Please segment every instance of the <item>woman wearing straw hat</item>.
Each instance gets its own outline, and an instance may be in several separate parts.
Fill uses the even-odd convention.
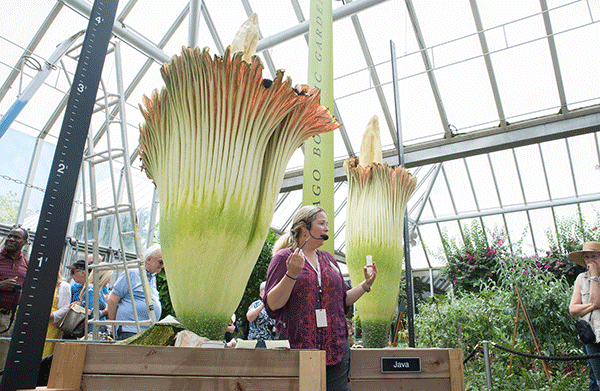
[[[600,345],[598,337],[600,333],[600,295],[600,243],[596,242],[584,242],[582,250],[570,253],[569,257],[573,262],[586,268],[587,271],[579,274],[575,282],[574,289],[571,299],[569,309],[571,315],[576,316],[590,323],[596,337],[596,343],[588,343],[583,345],[585,355],[600,353]],[[587,360],[589,365],[589,376],[590,380],[589,387],[590,391],[596,391],[600,390],[600,358],[592,358]]]

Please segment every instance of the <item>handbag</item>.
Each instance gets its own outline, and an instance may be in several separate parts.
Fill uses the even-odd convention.
[[[63,318],[58,327],[62,332],[80,339],[85,333],[84,326],[86,317],[86,313],[85,308],[75,303],[73,303]]]
[[[580,340],[583,344],[587,344],[596,343],[596,336],[589,322],[583,319],[579,319],[575,324],[576,329]],[[590,314],[590,321],[591,319],[591,312]]]

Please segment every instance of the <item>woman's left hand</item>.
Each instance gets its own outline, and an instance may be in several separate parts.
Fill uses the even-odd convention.
[[[376,278],[377,274],[377,268],[375,262],[373,262],[372,265],[366,266],[364,266],[363,272],[364,270],[365,281],[363,282],[369,290],[370,290]]]

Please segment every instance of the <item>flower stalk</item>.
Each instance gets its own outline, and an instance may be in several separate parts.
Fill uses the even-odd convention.
[[[161,72],[165,85],[160,92],[154,90],[149,98],[145,96],[140,107],[146,123],[140,125],[140,154],[144,170],[157,186],[160,202],[160,229],[162,250],[172,303],[177,317],[188,329],[211,339],[221,340],[228,322],[237,307],[268,232],[286,165],[294,152],[309,137],[335,129],[341,126],[326,107],[321,107],[319,90],[305,86],[293,88],[281,69],[273,81],[263,82],[263,65],[258,56],[248,56],[246,51],[235,51],[228,47],[223,56],[210,57],[208,48],[183,48],[181,54],[162,66]],[[255,40],[242,38],[252,44]]]
[[[344,166],[348,180],[348,195],[346,229],[346,259],[351,280],[354,286],[361,283],[367,255],[371,255],[377,266],[378,274],[371,293],[364,295],[356,304],[362,327],[363,346],[369,348],[382,348],[388,345],[391,324],[398,302],[403,256],[403,237],[404,219],[407,203],[416,186],[416,178],[401,166],[390,167],[385,163],[381,164],[381,144],[377,117],[373,116],[367,128],[361,148],[360,162],[357,158],[345,159]]]

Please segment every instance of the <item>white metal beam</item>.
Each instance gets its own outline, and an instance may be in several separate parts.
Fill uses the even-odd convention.
[[[432,64],[425,44],[424,39],[412,1],[413,0],[405,0],[406,5],[420,51],[430,84],[431,89],[436,103],[441,122],[444,128],[444,134],[446,138],[451,138],[451,134],[449,126],[449,122],[444,107]]]
[[[149,57],[160,63],[168,62],[171,57],[165,53],[153,43],[143,36],[121,23],[118,23],[113,26],[113,33],[125,42]],[[257,45],[257,53],[288,40],[303,34],[308,33],[309,25],[307,21],[269,37],[260,40]],[[360,0],[336,9],[333,13],[333,21],[349,16],[383,2],[388,0]],[[79,13],[87,19],[91,13],[92,4],[84,0],[57,0]],[[212,29],[209,15],[203,2],[200,9],[210,29]],[[219,52],[223,53],[223,47],[217,39],[218,35],[216,35],[211,31]]]
[[[9,75],[0,89],[0,101],[2,101],[16,79],[20,72],[22,67],[22,63],[21,58],[32,54],[39,43],[62,8],[62,5],[58,1],[53,7],[40,27],[19,59],[17,63],[12,69]]]
[[[565,114],[568,110],[566,97],[559,62],[553,31],[546,0],[540,0],[543,16],[544,23],[548,40],[548,44],[552,60],[553,67],[561,106],[561,112]]]
[[[442,162],[450,160],[518,147],[587,133],[600,131],[600,104],[584,110],[572,111],[565,115],[555,115],[539,119],[508,125],[506,130],[495,128],[469,133],[462,136],[425,143],[405,146],[405,166],[409,168]],[[286,172],[281,190],[282,192],[300,189],[302,185],[302,169]],[[334,163],[334,173],[335,181],[345,180],[345,173],[343,167],[343,158]],[[398,165],[398,159],[396,149],[384,151],[384,161],[391,165]]]
[[[552,200],[550,201],[544,201],[507,207],[494,208],[473,212],[442,216],[429,219],[422,220],[418,222],[418,226],[429,224],[477,218],[495,215],[504,215],[517,212],[528,211],[545,208],[555,208],[555,207],[575,204],[600,201],[600,193],[585,195]]]
[[[495,76],[495,74],[487,42],[477,4],[476,0],[470,0],[471,8],[476,27],[479,40],[488,74],[488,76],[492,90],[501,127],[504,128],[507,124],[500,95],[499,88]]]

